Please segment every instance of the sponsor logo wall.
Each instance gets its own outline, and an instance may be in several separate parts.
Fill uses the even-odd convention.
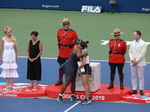
[[[111,6],[109,4],[109,0],[76,0],[43,0],[9,0],[9,3],[8,0],[0,0],[0,8],[19,8],[36,9],[44,9],[61,10],[76,10],[80,11],[83,5],[90,6],[101,6],[103,7],[102,11],[111,11]],[[150,13],[150,0],[116,0],[116,4],[117,3],[114,8],[115,11],[118,12],[131,12]]]
[[[81,12],[88,13],[101,13],[101,11],[102,7],[100,6],[89,6],[83,5],[85,6],[82,6]]]

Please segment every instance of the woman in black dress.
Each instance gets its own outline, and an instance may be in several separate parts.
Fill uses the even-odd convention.
[[[74,101],[74,102],[76,101],[75,92],[75,84],[77,72],[78,66],[77,62],[79,61],[79,58],[83,57],[89,54],[87,52],[83,53],[82,54],[82,49],[86,43],[84,45],[83,42],[85,41],[77,40],[77,44],[72,52],[72,54],[71,54],[69,59],[62,65],[61,64],[60,69],[64,71],[65,77],[65,82],[62,87],[59,95],[58,96],[57,101],[61,104],[63,104],[64,103],[62,97],[62,96],[66,89],[69,85],[71,82],[71,88],[70,88],[72,93],[70,99],[70,101]]]
[[[35,88],[38,88],[38,84],[41,79],[41,61],[40,57],[42,54],[42,42],[41,42],[37,39],[38,33],[37,31],[32,31],[31,33],[31,37],[32,39],[28,42],[27,47],[26,54],[27,52],[28,59],[27,66],[28,64],[27,69],[27,79],[31,80],[30,81],[30,87],[28,88],[32,88],[34,87],[33,80],[36,80],[36,84]]]

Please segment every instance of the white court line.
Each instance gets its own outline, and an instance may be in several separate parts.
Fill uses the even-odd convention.
[[[74,107],[82,101],[80,101],[76,103],[66,110],[63,112],[68,112],[70,110]]]

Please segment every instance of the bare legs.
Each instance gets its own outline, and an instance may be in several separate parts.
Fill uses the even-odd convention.
[[[38,88],[39,81],[36,80],[36,87]]]
[[[6,78],[6,88],[9,89],[13,89],[13,78]]]
[[[69,85],[71,82],[71,87],[70,87],[72,94],[75,94],[75,82],[76,78],[74,77],[70,77],[66,76],[65,79],[66,80],[62,87],[62,88],[60,92],[60,94],[63,94],[66,89]]]
[[[71,98],[70,96],[70,101],[76,102],[75,91],[75,85],[76,77],[70,77],[66,76],[65,78],[65,82],[62,87],[57,99],[57,101],[61,104],[65,103],[63,101],[62,96],[66,89],[69,85],[71,82],[71,85],[70,89],[72,93]]]
[[[30,80],[30,87],[28,88],[33,88],[34,86],[33,80]],[[39,81],[36,80],[36,84],[35,88],[38,88]]]
[[[33,82],[33,80],[30,80],[30,88],[33,88],[34,87]]]
[[[13,78],[10,78],[10,87],[12,90],[13,86]]]
[[[90,97],[90,92],[89,79],[90,75],[86,75],[82,74],[82,83],[85,89],[86,97],[84,98],[89,99]]]
[[[6,88],[9,89],[9,81],[7,77],[6,80]]]

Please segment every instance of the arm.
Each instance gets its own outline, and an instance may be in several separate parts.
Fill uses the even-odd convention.
[[[82,60],[82,64],[78,67],[79,69],[85,66],[86,64],[86,56],[84,56],[83,58],[82,56],[81,62]]]
[[[29,49],[29,42],[28,40],[26,51],[27,56],[30,61],[31,61],[30,55],[29,54],[30,50]]]
[[[131,42],[129,49],[129,56],[131,63],[134,59],[134,58],[132,54],[133,53],[132,48],[133,50],[132,45],[132,44]]]
[[[126,53],[127,45],[126,47],[126,42],[124,42],[123,51],[123,55],[127,54]]]
[[[59,43],[60,42],[59,31],[58,29],[57,34],[57,42]]]
[[[39,51],[40,51],[38,55],[36,56],[35,60],[36,60],[41,56],[43,51],[43,47],[42,42],[40,42],[39,47]]]
[[[4,40],[2,38],[0,45],[0,61],[2,61],[2,53],[4,42]]]
[[[144,41],[141,52],[140,53],[136,59],[137,64],[141,59],[145,57],[146,52],[147,48],[147,45]]]
[[[16,56],[16,60],[18,60],[18,54],[17,45],[15,43],[14,48]]]
[[[60,41],[59,34],[59,30],[57,33],[57,40],[58,44],[56,45],[58,45],[58,49],[60,49]]]
[[[134,46],[133,48],[133,43],[130,44],[129,52],[129,56],[131,63],[132,66],[135,66],[137,63],[133,56],[133,52]]]
[[[112,53],[110,45],[110,40],[108,46],[109,44],[109,57],[111,53]]]
[[[76,54],[78,58],[81,58],[88,55],[88,53],[86,52],[82,53],[82,50],[78,49]]]
[[[68,46],[71,48],[75,46],[76,45],[76,41],[78,38],[78,36],[74,30],[73,40],[72,43]]]

